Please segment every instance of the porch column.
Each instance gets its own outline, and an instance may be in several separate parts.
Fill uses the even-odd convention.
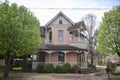
[[[66,54],[68,53],[64,53],[65,55],[65,64],[67,60],[66,59]]]
[[[80,30],[78,28],[78,33],[79,41],[77,42],[81,42],[80,39]]]
[[[64,58],[65,62],[64,60],[65,64],[67,61],[67,55],[68,51],[64,51],[65,56]]]
[[[80,58],[81,62],[81,67],[84,68],[86,64],[85,61],[85,52],[81,52],[80,55],[81,53],[81,60]]]
[[[78,67],[81,68],[81,55],[80,50],[77,55],[78,55],[77,59],[78,57],[77,61]]]
[[[83,53],[85,54],[85,66],[87,69],[87,52]]]
[[[51,61],[51,53],[49,53],[49,64]]]

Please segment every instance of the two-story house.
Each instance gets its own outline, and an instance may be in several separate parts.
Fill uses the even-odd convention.
[[[33,68],[35,68],[38,62],[39,63],[51,63],[55,65],[57,65],[61,64],[66,63],[66,62],[71,64],[72,65],[80,65],[80,67],[87,67],[87,59],[86,54],[87,56],[87,51],[85,41],[85,37],[83,33],[86,29],[84,22],[85,21],[82,21],[75,23],[62,12],[60,11],[56,16],[51,19],[48,23],[43,26],[40,27],[41,36],[42,40],[41,46],[38,51],[37,55],[34,55],[33,58],[34,62],[33,63]]]

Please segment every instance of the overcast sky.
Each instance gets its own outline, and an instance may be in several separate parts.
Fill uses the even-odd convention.
[[[62,12],[67,15],[73,22],[77,22],[81,20],[81,18],[85,16],[86,14],[91,13],[97,16],[97,20],[100,21],[102,16],[103,16],[103,13],[107,11],[112,8],[112,7],[116,5],[120,5],[120,0],[9,0],[10,3],[14,3],[14,2],[18,4],[19,5],[23,5],[31,10],[40,21],[42,27],[44,25],[53,17],[60,11],[64,11]],[[3,1],[5,0],[0,0]]]

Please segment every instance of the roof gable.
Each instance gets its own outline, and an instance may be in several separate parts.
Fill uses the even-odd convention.
[[[61,10],[57,15],[50,20],[46,25],[45,23],[45,27],[48,26],[54,22],[57,18],[62,17],[66,20],[71,24],[73,25],[74,23],[71,19],[66,16]]]

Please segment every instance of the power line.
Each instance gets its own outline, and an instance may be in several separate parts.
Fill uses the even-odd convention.
[[[41,8],[33,7],[29,7],[29,9],[44,9],[57,10],[92,10],[90,9],[95,10],[103,10],[112,9],[110,8]]]

